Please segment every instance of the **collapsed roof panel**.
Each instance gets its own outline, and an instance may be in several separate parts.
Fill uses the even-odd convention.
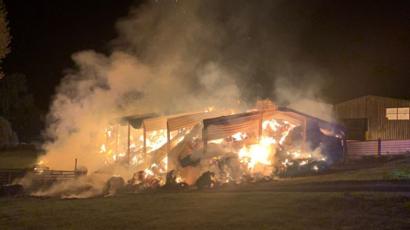
[[[223,115],[227,114],[227,112],[226,111],[222,111],[220,112],[202,112],[190,114],[182,115],[183,116],[173,117],[168,119],[168,130],[171,131],[177,130],[179,129],[192,127],[194,126],[203,120],[206,119]]]
[[[131,115],[118,118],[111,121],[111,124],[117,124],[124,125],[128,125],[128,122],[134,129],[138,129],[142,128],[142,122],[146,119],[158,116],[158,115],[153,113],[149,113],[147,114],[143,114]]]
[[[166,116],[163,116],[159,117],[150,118],[143,120],[143,124],[146,131],[153,131],[162,129],[166,129],[167,127],[167,118]]]
[[[284,112],[287,114],[291,114],[294,116],[303,117],[303,118],[308,120],[311,124],[313,122],[318,125],[318,127],[322,129],[331,130],[337,134],[342,135],[344,135],[345,131],[345,128],[341,125],[335,122],[332,122],[320,119],[321,118],[314,117],[301,112],[290,108],[284,107],[280,107],[279,110]]]
[[[213,140],[227,137],[239,132],[243,132],[250,133],[254,132],[259,133],[261,126],[262,113],[258,111],[249,112],[231,115],[214,118],[206,119],[203,121],[204,125],[204,133],[203,137],[207,140]]]

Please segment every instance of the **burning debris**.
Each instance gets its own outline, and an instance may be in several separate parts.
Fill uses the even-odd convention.
[[[313,174],[325,170],[330,165],[341,158],[343,154],[343,133],[341,128],[334,124],[285,108],[278,108],[271,106],[267,108],[258,108],[245,113],[211,112],[195,113],[164,117],[156,117],[152,115],[128,117],[110,125],[105,131],[106,142],[101,145],[99,152],[106,160],[106,166],[88,176],[98,178],[99,192],[95,191],[92,180],[81,177],[82,183],[72,186],[51,186],[53,192],[37,192],[36,195],[47,194],[59,194],[65,197],[87,197],[91,194],[110,196],[120,191],[136,192],[141,191],[150,191],[156,189],[184,189],[189,188],[208,189],[229,184],[254,183],[252,182],[271,180],[276,177],[282,177]],[[122,173],[112,176],[114,168],[121,168]],[[61,190],[61,187],[70,187],[70,190]]]
[[[119,37],[113,43],[113,52],[107,55],[89,50],[72,54],[75,68],[66,75],[56,92],[49,114],[46,134],[49,141],[43,146],[47,153],[43,158],[45,164],[54,169],[71,169],[71,161],[76,158],[88,168],[87,176],[77,176],[67,181],[53,180],[51,184],[46,183],[34,194],[70,197],[64,190],[71,191],[72,197],[86,197],[92,195],[106,195],[118,190],[139,191],[161,188],[213,187],[229,183],[236,184],[269,179],[279,176],[291,176],[305,171],[318,172],[339,158],[342,135],[330,123],[292,111],[277,107],[269,102],[259,103],[253,110],[245,112],[248,107],[240,100],[246,98],[246,89],[238,87],[247,77],[257,74],[256,69],[266,73],[276,72],[280,64],[270,71],[259,65],[267,58],[254,59],[255,55],[246,55],[251,66],[243,66],[243,54],[257,52],[254,46],[244,47],[241,39],[235,39],[236,35],[243,38],[243,33],[232,36],[221,31],[238,31],[229,29],[225,25],[236,25],[237,19],[235,15],[228,16],[233,23],[214,23],[221,18],[226,18],[226,11],[217,11],[207,3],[192,1],[174,3],[167,0],[159,4],[155,1],[118,22]],[[262,48],[275,47],[271,45],[277,36],[267,39],[250,29],[248,41],[270,42]],[[275,60],[270,58],[273,52],[263,50],[275,64],[285,60],[281,53]],[[119,176],[124,180],[119,189],[110,178]],[[203,111],[204,107],[207,111],[170,115],[178,111]],[[296,90],[290,90],[286,87],[279,87],[283,92],[296,94]],[[246,20],[242,23],[266,21],[258,16],[258,20]],[[47,176],[48,170],[44,169],[39,178]],[[241,7],[234,11],[248,15]],[[217,109],[236,109],[234,112]],[[118,119],[111,118],[132,114]],[[234,62],[235,56],[241,57]],[[276,97],[283,101],[284,97]],[[225,46],[230,48],[221,50]]]

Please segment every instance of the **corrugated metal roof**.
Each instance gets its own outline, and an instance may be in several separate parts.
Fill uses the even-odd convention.
[[[157,114],[153,113],[149,113],[147,114],[140,114],[125,116],[112,120],[110,123],[114,124],[127,125],[129,122],[133,128],[138,129],[142,127],[142,122],[146,119],[158,116]]]
[[[392,100],[405,103],[410,103],[410,100],[408,99],[397,98],[389,97],[380,96],[372,95],[367,95],[359,97],[344,101],[335,104],[336,106],[338,105],[347,104],[351,103],[355,101],[360,101],[365,100],[370,98],[378,100]]]
[[[260,127],[260,123],[263,113],[259,111],[252,111],[254,112],[249,112],[237,114],[226,116],[217,117],[217,118],[206,119],[203,121],[204,125],[204,133],[206,140],[211,140],[223,138],[230,136],[238,132],[244,132],[249,133],[254,132],[258,132]]]
[[[143,125],[144,125],[146,131],[152,131],[156,130],[165,129],[167,128],[167,117],[165,116],[160,116],[162,117],[158,117],[146,119],[143,121]]]
[[[229,114],[229,111],[214,111],[212,112],[203,112],[185,113],[177,114],[166,116],[159,116],[156,114],[151,113],[147,114],[141,114],[126,116],[115,119],[110,123],[114,124],[127,125],[129,122],[135,130],[141,128],[143,124],[146,130],[147,131],[151,131],[163,129],[167,129],[167,121],[170,131],[171,131],[183,128],[192,127],[203,120],[208,118],[217,117],[223,115]]]
[[[228,113],[227,111],[223,111],[215,112],[217,111],[213,112],[202,112],[190,114],[188,114],[176,117],[169,118],[167,122],[168,122],[168,127],[169,131],[177,130],[179,129],[192,127],[194,126],[203,120],[206,119],[223,115]]]

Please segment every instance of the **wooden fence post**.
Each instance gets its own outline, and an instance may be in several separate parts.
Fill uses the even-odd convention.
[[[131,128],[130,121],[128,121],[127,134],[128,135],[127,140],[127,160],[129,166],[130,164],[130,150],[131,138],[130,134],[131,136]]]
[[[145,158],[147,153],[146,138],[147,138],[146,131],[145,123],[144,122],[142,128],[143,126],[143,148],[144,160]]]
[[[203,154],[205,155],[207,151],[208,137],[208,126],[205,125],[205,123],[203,124],[202,133],[203,149]]]
[[[168,120],[168,118],[166,122],[167,138],[167,162],[166,171],[167,173],[172,170],[169,170],[174,168],[174,165],[170,165],[172,164],[172,162],[169,155],[170,155],[171,147],[171,138],[170,134],[171,136],[170,129]]]

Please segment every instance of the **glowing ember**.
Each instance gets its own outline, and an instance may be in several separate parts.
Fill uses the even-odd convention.
[[[273,140],[275,139],[266,138],[262,138],[261,143],[243,147],[239,152],[239,159],[240,159],[242,163],[246,163],[248,167],[251,171],[254,169],[257,164],[267,165],[271,165],[272,164],[272,160],[271,160],[273,156],[272,148],[271,144],[277,142]]]
[[[294,130],[298,126],[286,120],[279,120],[271,118],[263,120],[258,134],[250,132],[237,132],[230,136],[208,141],[207,152],[204,152],[200,132],[191,134],[192,129],[184,128],[170,132],[170,145],[168,146],[167,129],[150,130],[144,133],[142,129],[133,129],[127,142],[128,146],[123,147],[126,134],[122,131],[120,126],[105,129],[107,142],[100,146],[99,152],[107,157],[107,163],[120,162],[128,159],[126,154],[130,154],[129,164],[140,173],[139,180],[145,186],[150,184],[159,185],[164,185],[168,177],[169,170],[177,169],[173,178],[174,183],[183,183],[191,181],[187,184],[192,184],[192,177],[198,179],[198,175],[194,176],[190,175],[189,169],[198,167],[191,172],[197,175],[199,170],[211,173],[212,180],[220,184],[233,182],[238,183],[248,178],[265,177],[270,177],[281,174],[289,169],[294,169],[298,167],[303,167],[317,172],[321,168],[313,162],[325,162],[327,159],[321,155],[320,149],[311,152],[303,150],[301,129]],[[178,154],[169,160],[169,148],[175,148],[180,143],[184,143],[179,147]],[[175,166],[175,160],[179,160],[179,165]],[[174,167],[169,169],[170,160]],[[213,111],[212,106],[205,111]]]

